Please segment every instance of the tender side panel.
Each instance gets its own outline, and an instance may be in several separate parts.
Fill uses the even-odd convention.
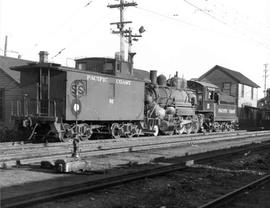
[[[119,78],[117,78],[101,75],[80,73],[76,72],[67,72],[67,82],[66,95],[67,93],[66,101],[66,120],[75,120],[77,115],[78,120],[92,121],[135,120],[142,120],[144,112],[144,82]],[[76,99],[76,87],[78,90],[78,99]]]
[[[236,105],[224,104],[218,104],[220,105],[216,105],[215,112],[215,121],[232,121],[237,119],[236,114]]]

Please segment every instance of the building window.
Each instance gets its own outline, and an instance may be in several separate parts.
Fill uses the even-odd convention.
[[[254,89],[255,88],[251,87],[251,97],[252,101],[254,97]]]
[[[244,97],[244,84],[242,84],[241,87],[241,97]]]
[[[231,83],[223,83],[223,92],[227,94],[228,95],[232,94],[231,93]]]
[[[0,121],[3,121],[4,119],[4,108],[5,98],[4,100],[5,96],[5,93],[4,88],[0,88]]]
[[[86,70],[86,63],[80,62],[82,63],[78,63],[78,69],[81,70]]]

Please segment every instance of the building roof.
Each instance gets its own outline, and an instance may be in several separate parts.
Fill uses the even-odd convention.
[[[25,65],[31,62],[31,61],[15,58],[3,56],[0,56],[0,70],[1,70],[14,80],[15,82],[20,83],[20,72],[16,71],[10,69],[11,67]]]
[[[213,72],[215,70],[219,70],[231,77],[239,83],[242,84],[257,88],[261,87],[255,83],[245,76],[239,72],[231,70],[227,68],[217,65],[215,66],[200,77],[199,78],[198,80],[202,80],[204,78],[209,74]]]
[[[206,87],[212,88],[219,89],[219,87],[211,83],[200,81],[193,81],[197,83],[198,83],[203,86]]]

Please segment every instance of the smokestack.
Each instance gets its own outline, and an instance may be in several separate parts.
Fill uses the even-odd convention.
[[[157,83],[157,71],[155,70],[150,70],[150,79],[152,84],[156,85]]]
[[[46,51],[40,51],[39,54],[39,62],[44,63],[48,63],[48,56],[50,54]]]

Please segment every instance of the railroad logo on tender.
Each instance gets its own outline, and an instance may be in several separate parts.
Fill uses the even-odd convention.
[[[79,98],[83,96],[87,95],[87,81],[85,80],[74,80],[71,85],[71,94],[74,95],[72,96],[76,98],[76,95],[78,99]]]

